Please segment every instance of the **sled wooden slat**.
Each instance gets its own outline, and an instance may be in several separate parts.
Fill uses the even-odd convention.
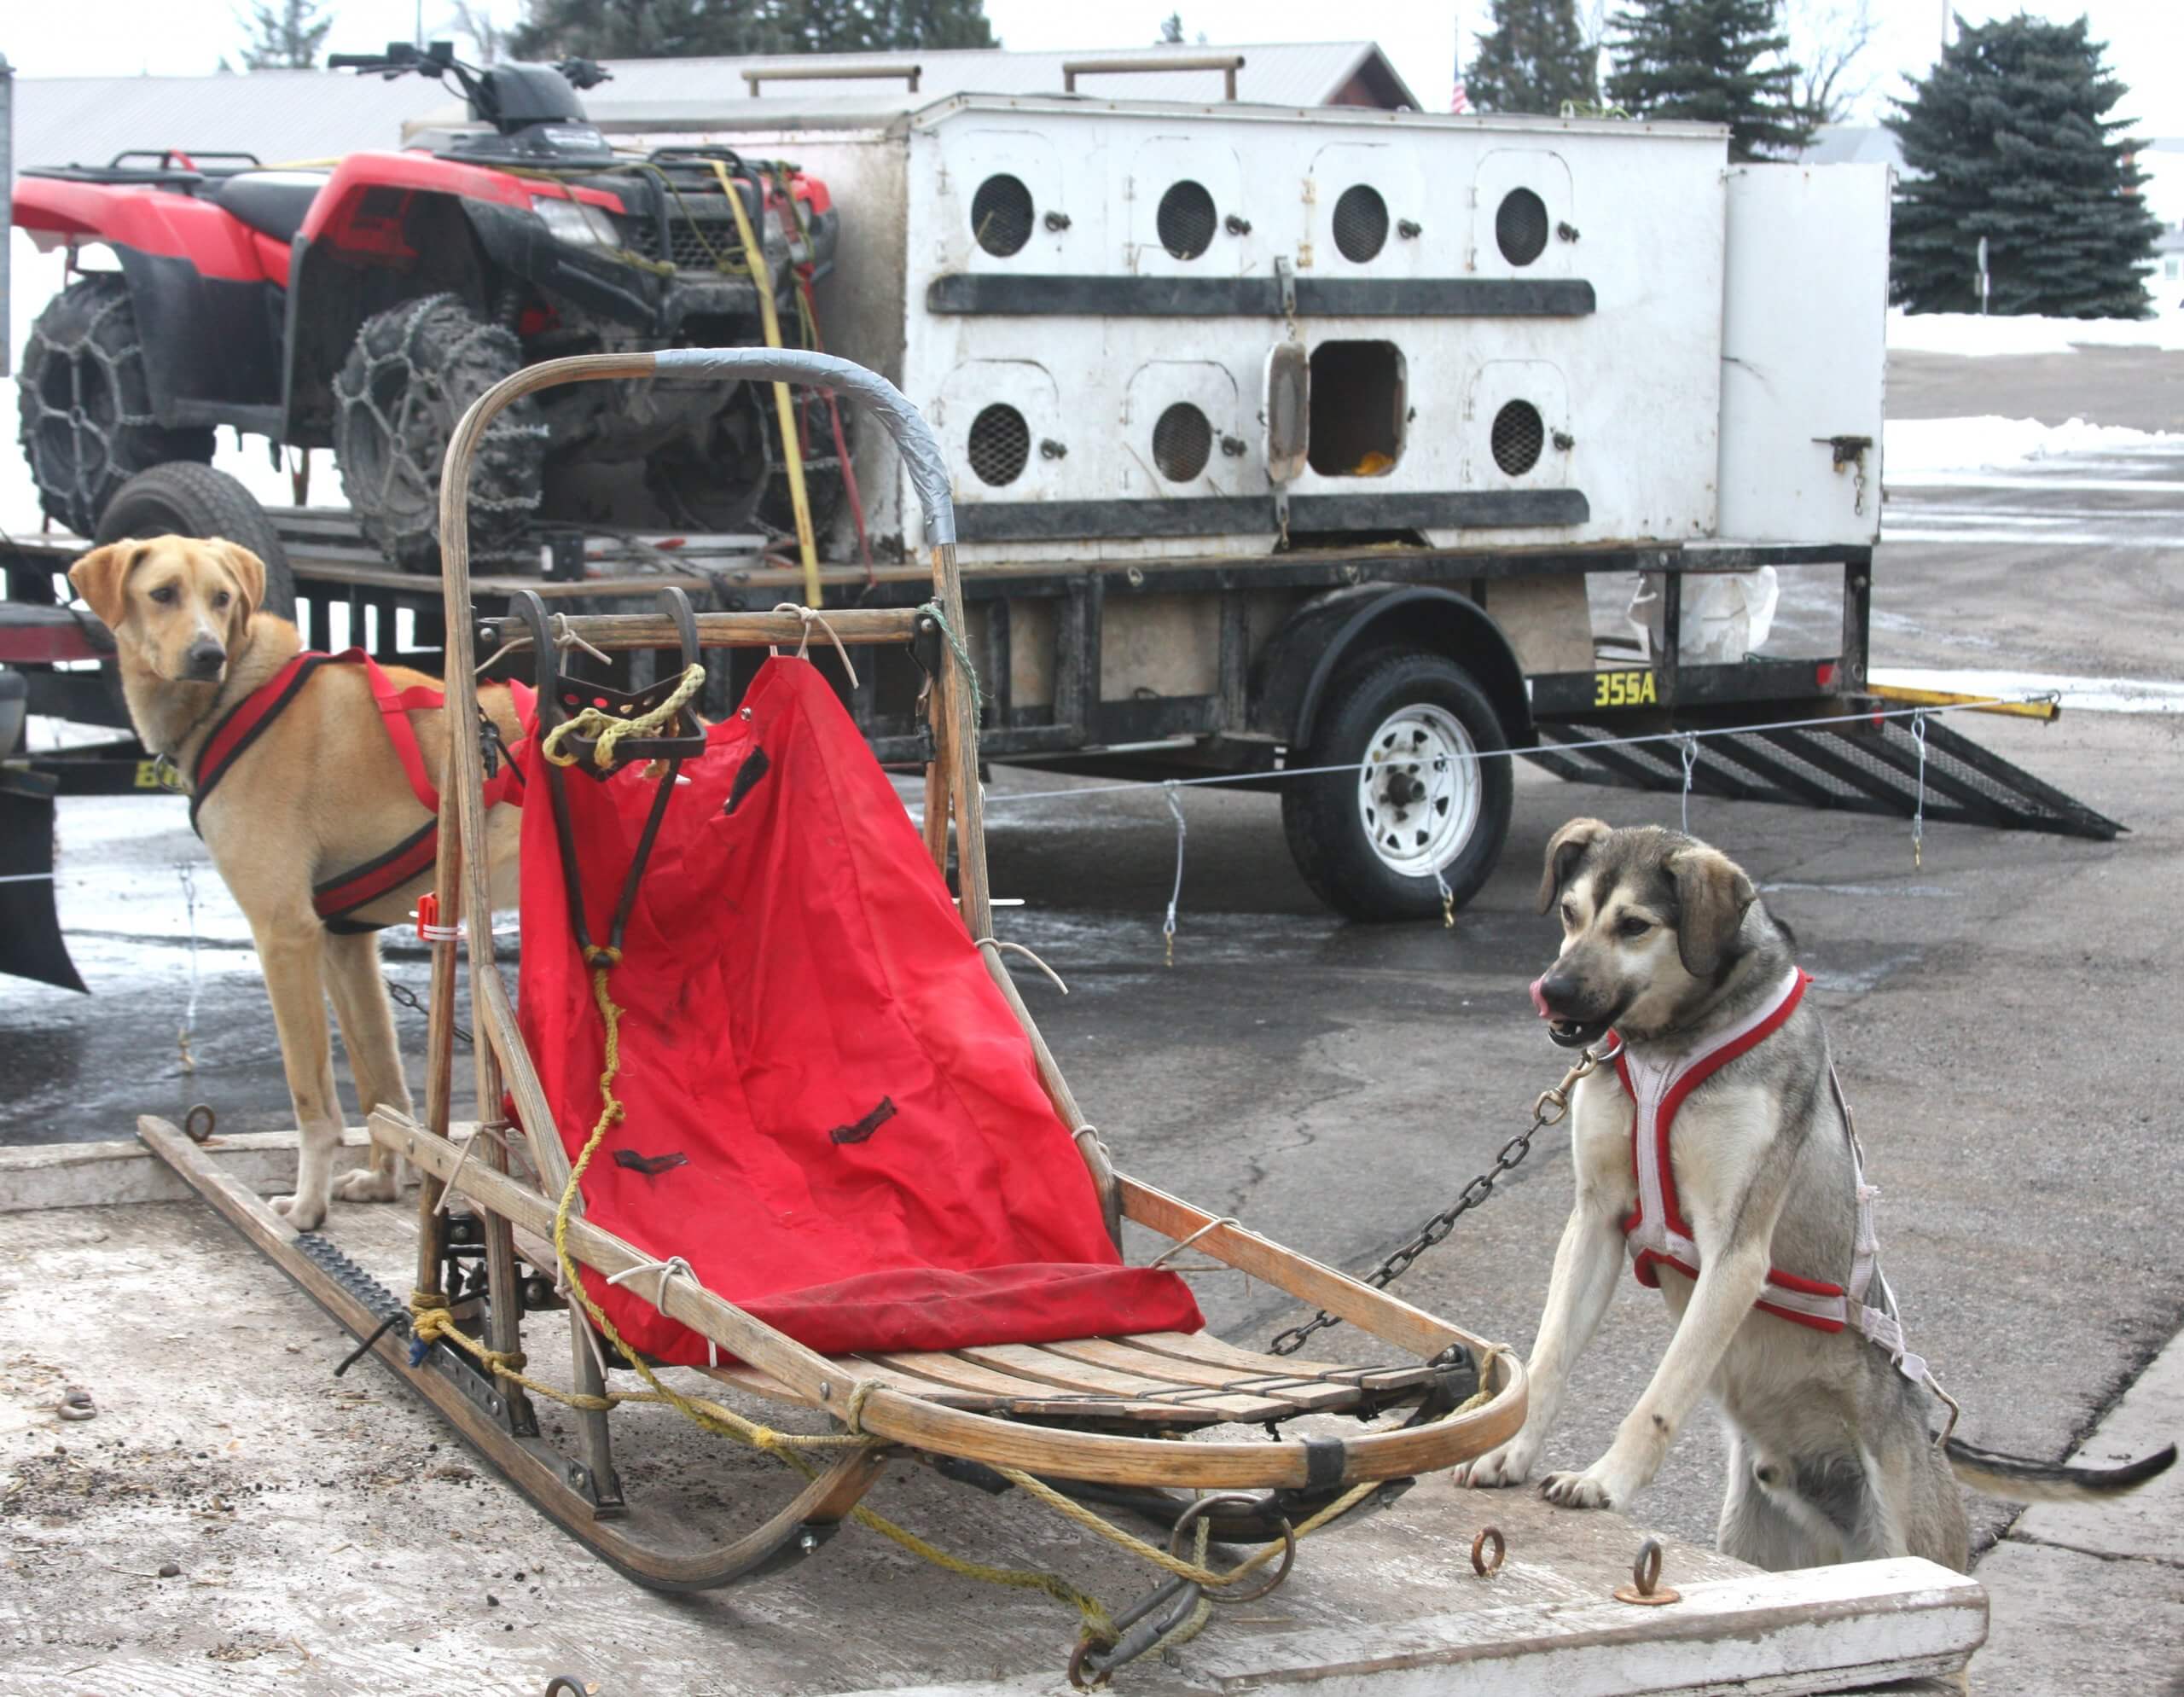
[[[1239,1369],[1157,1354],[1134,1347],[1134,1340],[1095,1339],[1051,1343],[1042,1346],[1052,1353],[1124,1373],[1164,1380],[1172,1384],[1220,1391],[1228,1396],[1272,1401],[1294,1410],[1334,1409],[1355,1406],[1361,1399],[1359,1390],[1352,1384],[1320,1382],[1294,1372],[1283,1363],[1270,1359],[1257,1370]]]
[[[1126,1340],[1132,1347],[1188,1362],[1205,1363],[1229,1369],[1237,1376],[1253,1372],[1284,1371],[1317,1379],[1330,1379],[1376,1391],[1396,1390],[1420,1382],[1431,1370],[1421,1365],[1371,1367],[1265,1355],[1228,1344],[1208,1333],[1159,1333],[1130,1334]]]
[[[1177,1407],[1147,1398],[1088,1392],[1013,1374],[970,1358],[966,1353],[906,1352],[871,1357],[872,1361],[924,1384],[922,1393],[945,1404],[958,1397],[975,1397],[987,1411],[1019,1416],[1095,1418],[1168,1425],[1203,1425],[1217,1423],[1228,1417],[1219,1411]]]
[[[909,1373],[890,1368],[875,1358],[849,1357],[831,1358],[831,1364],[839,1369],[845,1382],[870,1378],[909,1394],[923,1396],[950,1406],[985,1410],[1007,1399],[995,1396],[942,1386]],[[712,1380],[771,1400],[808,1408],[820,1405],[778,1380],[758,1369],[738,1365],[694,1369]]]
[[[1006,1345],[969,1348],[956,1352],[966,1358],[1072,1392],[1107,1394],[1188,1408],[1215,1410],[1231,1421],[1258,1421],[1283,1418],[1294,1411],[1292,1405],[1267,1396],[1217,1394],[1165,1375],[1159,1377],[1111,1368],[1037,1345]]]

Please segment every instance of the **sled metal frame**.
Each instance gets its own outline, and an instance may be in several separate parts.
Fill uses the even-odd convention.
[[[578,1414],[578,1454],[549,1444],[524,1391],[438,1340],[412,1365],[401,1302],[317,1234],[299,1234],[163,1121],[141,1121],[141,1136],[258,1247],[447,1417],[513,1484],[594,1553],[641,1584],[669,1590],[706,1589],[766,1573],[818,1548],[897,1454],[953,1459],[941,1471],[993,1484],[988,1467],[1017,1467],[1170,1519],[1189,1502],[1174,1488],[1264,1491],[1261,1526],[1361,1484],[1388,1482],[1366,1505],[1390,1500],[1412,1479],[1480,1455],[1520,1429],[1527,1401],[1522,1363],[1457,1327],[1112,1169],[995,949],[980,949],[990,974],[1028,1037],[1044,1092],[1075,1138],[1117,1243],[1125,1218],[1339,1316],[1414,1359],[1412,1368],[1361,1368],[1260,1357],[1199,1334],[1152,1334],[927,1356],[827,1357],[683,1277],[625,1285],[746,1365],[712,1371],[718,1380],[853,1423],[874,1444],[839,1453],[757,1529],[729,1543],[694,1546],[673,1514],[624,1501],[613,1467],[607,1411]],[[435,887],[466,934],[434,939],[423,1123],[382,1108],[370,1120],[374,1142],[422,1169],[416,1287],[439,1289],[450,1222],[438,1205],[451,1179],[473,1211],[487,1279],[483,1341],[492,1351],[520,1351],[526,1260],[542,1263],[571,1164],[520,1032],[491,933],[481,751],[475,739],[455,737],[443,786]],[[442,478],[447,710],[463,724],[477,712],[473,614],[466,538],[468,469],[487,425],[518,397],[564,383],[671,376],[814,382],[851,393],[897,437],[924,506],[938,622],[923,609],[842,610],[823,617],[845,644],[909,643],[928,657],[932,758],[926,772],[926,846],[945,873],[952,821],[960,910],[969,937],[991,935],[974,704],[945,637],[964,627],[945,465],[932,433],[891,384],[849,361],[793,351],[738,349],[576,357],[527,367],[479,398],[457,425]],[[479,1102],[513,1098],[538,1183],[513,1173],[501,1138],[473,1133],[468,1148],[450,1138],[456,985],[467,947]],[[1176,1434],[1214,1422],[1275,1421],[1321,1410],[1361,1415],[1417,1404],[1409,1422],[1354,1436],[1176,1442]],[[696,619],[702,648],[800,642],[807,627],[793,613],[709,613]],[[672,645],[676,626],[664,615],[572,615],[569,632],[607,651]],[[609,1276],[654,1261],[583,1218],[580,1203],[568,1222],[567,1245],[575,1260]],[[602,1377],[587,1316],[573,1304],[567,1314],[576,1389],[596,1393]],[[1454,1414],[1467,1357],[1485,1363],[1486,1402]]]

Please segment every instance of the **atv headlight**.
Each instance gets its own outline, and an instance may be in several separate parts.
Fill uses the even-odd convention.
[[[602,208],[577,201],[537,198],[531,202],[532,210],[557,240],[572,244],[613,247],[621,246],[621,237],[610,215]]]

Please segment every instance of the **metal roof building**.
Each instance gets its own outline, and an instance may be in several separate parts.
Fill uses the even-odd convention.
[[[103,162],[125,149],[241,150],[270,163],[328,157],[364,148],[398,147],[406,125],[460,119],[462,109],[439,84],[413,75],[390,80],[326,72],[263,72],[198,77],[38,78],[33,67],[16,68],[15,165]],[[1136,62],[1242,55],[1236,94],[1240,100],[1288,106],[1345,104],[1397,108],[1419,103],[1374,43],[1351,41],[1106,52],[1012,52],[1005,49],[749,59],[613,61],[613,80],[584,96],[594,115],[610,121],[629,107],[653,110],[691,102],[710,105],[748,96],[747,73],[794,69],[800,80],[770,86],[803,99],[870,95],[909,79],[810,78],[810,72],[834,64],[850,70],[917,66],[920,96],[932,100],[960,92],[1060,94],[1066,62],[1124,57]],[[1220,100],[1224,93],[1222,71],[1174,70],[1084,77],[1081,91],[1102,99]]]

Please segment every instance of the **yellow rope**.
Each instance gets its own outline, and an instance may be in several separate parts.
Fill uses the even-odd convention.
[[[562,751],[561,744],[569,735],[590,735],[596,737],[593,762],[601,770],[611,769],[615,747],[625,737],[649,735],[665,728],[704,686],[706,676],[704,665],[694,662],[686,669],[672,693],[659,706],[642,714],[624,718],[591,706],[553,728],[543,745],[542,753],[549,762],[563,768],[577,764],[579,755]]]
[[[787,383],[777,381],[772,384],[808,604],[814,608],[822,606],[822,593],[816,554],[815,535],[793,404]],[[712,160],[711,164],[734,218],[756,287],[766,346],[777,350],[783,346],[771,276],[760,241],[723,160]]]

